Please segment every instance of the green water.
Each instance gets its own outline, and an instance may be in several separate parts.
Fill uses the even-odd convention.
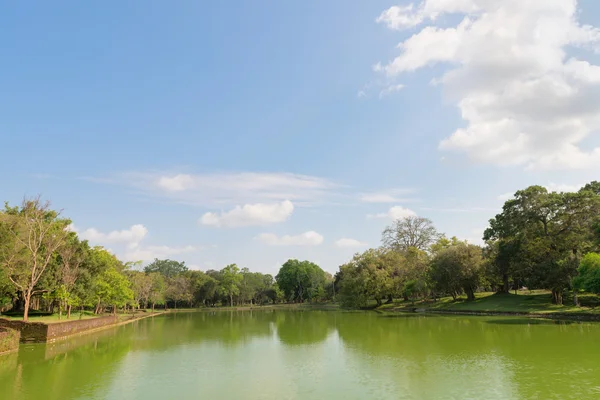
[[[266,310],[239,312],[198,312],[167,315],[53,344],[22,346],[18,353],[0,357],[0,399],[209,399],[537,399],[600,399],[600,324],[560,323],[505,318],[425,316],[415,314],[386,316],[375,313],[358,313]]]

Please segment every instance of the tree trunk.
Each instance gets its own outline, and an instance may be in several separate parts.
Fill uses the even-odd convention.
[[[31,291],[28,290],[25,294],[24,299],[24,310],[23,321],[27,322],[28,320],[29,308],[31,297]]]
[[[382,305],[382,300],[379,298],[377,298],[376,301],[378,307]]]
[[[503,276],[503,286],[502,293],[509,293],[509,277],[507,273],[504,273]]]
[[[155,305],[155,303],[152,303],[152,313],[154,313]]]
[[[475,300],[474,292],[472,288],[468,287],[465,288],[465,292],[467,295],[467,301],[471,301]]]
[[[233,297],[234,296],[230,295],[230,306],[233,307]]]
[[[563,291],[560,289],[552,289],[552,303],[558,305],[562,305],[563,303]]]
[[[72,306],[70,305],[68,305],[67,308],[67,319],[70,319],[71,314],[71,310]]]
[[[390,304],[393,303],[393,297],[391,294],[389,295],[388,296],[386,304]]]

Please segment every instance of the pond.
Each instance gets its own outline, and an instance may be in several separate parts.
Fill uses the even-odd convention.
[[[370,312],[260,310],[256,311],[185,312],[141,320],[131,324],[51,344],[23,345],[18,353],[0,356],[0,399],[19,399],[292,399],[535,399],[600,398],[600,324],[559,322],[521,319],[409,314],[387,315]]]

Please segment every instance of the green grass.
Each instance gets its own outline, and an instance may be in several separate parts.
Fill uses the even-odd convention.
[[[59,320],[59,314],[57,313],[47,316],[41,316],[33,315],[29,316],[28,322],[39,322],[47,324],[56,323],[79,320],[80,319],[91,319],[113,315],[109,313],[97,315],[90,311],[85,311],[80,315],[79,311],[71,313],[71,316],[68,320],[65,313]],[[116,313],[120,320],[127,320],[133,315],[137,316],[146,315],[151,315],[150,310],[146,313],[142,312],[136,312],[135,314],[129,313]],[[9,316],[0,314],[0,318],[4,318],[4,319],[21,321],[23,320],[23,316]]]
[[[472,301],[467,301],[466,298],[459,298],[455,301],[450,297],[441,298],[436,302],[431,301],[421,302],[415,302],[414,306],[411,302],[400,301],[389,304],[382,305],[378,310],[399,311],[415,308],[422,308],[430,310],[472,311],[479,312],[517,312],[547,314],[548,313],[568,313],[572,314],[583,313],[600,313],[600,308],[576,307],[573,303],[572,297],[565,296],[564,301],[564,305],[556,305],[551,303],[551,297],[549,292],[545,291],[529,291],[516,294],[497,294],[489,292],[476,294],[476,299]]]

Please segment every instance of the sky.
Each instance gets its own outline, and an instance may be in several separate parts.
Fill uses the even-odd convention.
[[[600,3],[595,0],[530,0],[316,1],[232,1],[204,2],[183,0],[175,2],[5,2],[0,7],[0,197],[12,204],[39,194],[74,222],[72,228],[93,245],[103,245],[125,261],[150,261],[155,258],[179,259],[195,270],[220,269],[231,263],[273,275],[288,258],[308,259],[332,273],[355,253],[380,245],[381,231],[395,219],[416,215],[430,218],[440,232],[479,244],[483,230],[513,192],[534,184],[569,192],[600,176]]]

